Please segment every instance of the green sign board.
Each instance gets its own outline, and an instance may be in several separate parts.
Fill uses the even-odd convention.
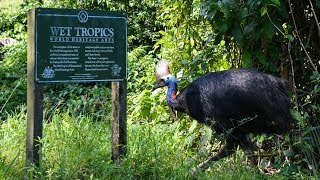
[[[110,81],[122,81],[126,79],[127,75],[127,24],[126,13],[117,11],[113,12],[90,10],[60,9],[39,8],[35,10],[35,81],[39,83],[56,82],[87,82]]]

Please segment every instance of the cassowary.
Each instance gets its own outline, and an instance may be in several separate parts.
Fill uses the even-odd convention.
[[[235,152],[237,145],[243,148],[253,163],[256,163],[253,154],[255,147],[249,137],[249,133],[254,133],[281,134],[286,132],[290,129],[291,121],[290,108],[291,106],[290,99],[287,94],[284,82],[279,78],[250,69],[235,69],[210,73],[198,78],[186,87],[177,95],[177,81],[169,70],[169,65],[167,61],[161,59],[156,66],[156,83],[153,90],[166,86],[168,87],[167,96],[167,103],[171,111],[172,116],[176,118],[175,110],[185,113],[198,121],[212,128],[218,133],[226,135],[226,142],[224,146],[216,155],[212,156],[197,167],[201,169],[206,169],[212,161],[216,161]]]

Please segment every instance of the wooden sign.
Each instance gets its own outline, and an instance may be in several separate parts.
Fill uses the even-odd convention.
[[[35,49],[35,79],[37,83],[60,82],[81,82],[114,81],[122,81],[126,79],[127,73],[127,26],[126,13],[122,12],[111,12],[87,10],[61,9],[52,9],[40,8],[35,10],[35,34],[36,32],[35,40],[36,44]]]
[[[27,83],[27,126],[26,149],[26,171],[34,164],[39,166],[41,159],[41,144],[39,140],[41,140],[43,131],[43,83],[76,82],[89,82],[112,81],[112,112],[113,116],[112,125],[112,159],[117,162],[126,154],[126,95],[127,63],[127,26],[126,13],[122,12],[112,12],[85,10],[67,9],[59,9],[37,8],[29,11],[28,20],[28,53],[27,74],[28,78]]]

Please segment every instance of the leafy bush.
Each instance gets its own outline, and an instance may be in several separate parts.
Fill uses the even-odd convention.
[[[46,119],[50,121],[52,116],[56,113],[63,112],[69,112],[72,116],[86,115],[90,116],[95,120],[105,120],[111,113],[111,94],[110,83],[94,83],[88,84],[70,83],[66,83],[67,84],[45,85],[45,93],[44,99],[45,115]]]
[[[149,47],[141,47],[136,48],[129,53],[128,57],[129,61],[128,87],[128,116],[129,123],[145,122],[146,120],[150,119],[155,122],[164,121],[163,116],[167,115],[166,111],[165,100],[163,97],[161,98],[160,94],[155,94],[151,92],[155,82],[155,78],[154,71],[156,59],[153,59],[152,56],[145,50]]]
[[[303,99],[303,104],[294,110],[292,112],[292,117],[297,120],[298,125],[294,138],[294,142],[293,146],[295,150],[295,163],[296,163],[305,168],[304,172],[308,174],[310,170],[316,178],[319,178],[320,173],[318,169],[319,169],[320,165],[320,148],[319,144],[320,136],[320,123],[319,125],[320,109],[319,97],[320,87],[320,76],[318,72],[314,72],[314,74],[310,77],[313,87],[309,92],[303,92],[306,93]]]
[[[0,11],[0,37],[10,37],[16,39],[19,43],[9,46],[0,48],[0,54],[3,54],[3,59],[0,63],[0,120],[5,119],[6,112],[10,113],[15,111],[15,108],[22,104],[26,104],[26,89],[27,53],[27,36],[26,32],[27,26],[27,13],[30,8],[38,5],[37,1],[31,0],[33,1],[24,1],[21,5],[14,9],[4,11]]]
[[[0,62],[0,120],[4,120],[6,113],[4,112],[11,112],[15,110],[15,108],[22,104],[26,104],[26,64],[27,60],[26,58],[27,54],[26,49],[26,42],[20,42],[20,43],[10,46],[2,48],[2,50],[4,53],[4,58],[2,62]]]

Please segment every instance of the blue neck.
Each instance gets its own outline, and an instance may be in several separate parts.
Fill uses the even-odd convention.
[[[167,100],[169,102],[174,103],[175,101],[175,100],[177,93],[177,81],[174,79],[168,82]]]

